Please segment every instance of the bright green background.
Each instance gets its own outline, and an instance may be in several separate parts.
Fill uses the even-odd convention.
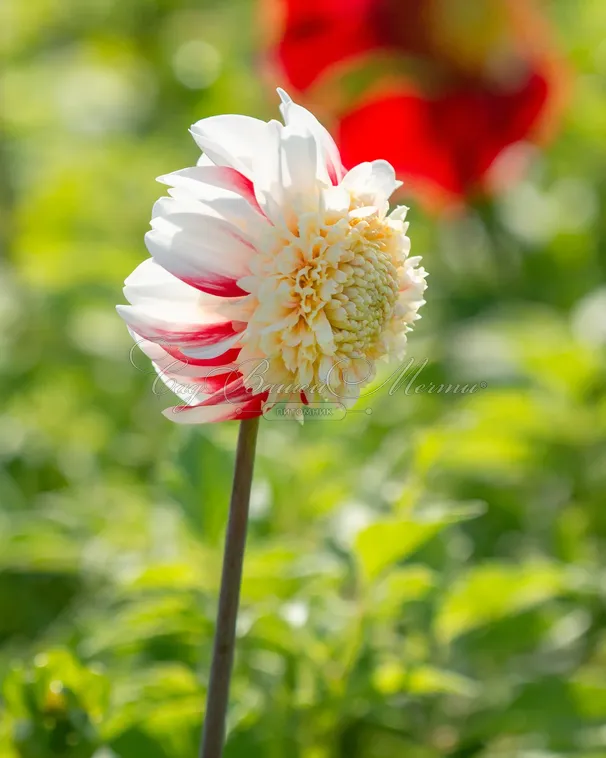
[[[431,273],[427,304],[410,344],[410,356],[430,362],[417,382],[488,383],[472,396],[379,391],[345,420],[333,423],[262,422],[226,758],[543,758],[606,758],[605,538],[606,534],[606,292],[604,281],[606,133],[606,4],[601,0],[560,0],[549,5],[576,73],[572,100],[562,132],[544,156],[537,154],[526,180],[503,197],[457,221],[430,219],[411,201],[411,240]],[[146,254],[143,244],[152,202],[162,191],[153,177],[194,163],[198,154],[186,128],[200,117],[226,111],[276,117],[276,99],[260,80],[250,4],[145,0],[5,0],[0,5],[0,239],[5,251],[0,276],[0,680],[0,755],[5,758],[191,758],[196,755],[212,631],[236,426],[174,428],[159,414],[170,398],[155,394],[145,358],[130,354],[131,340],[114,311],[123,279]]]

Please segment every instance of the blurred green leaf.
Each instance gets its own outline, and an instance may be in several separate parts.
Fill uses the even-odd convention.
[[[464,573],[444,595],[436,620],[436,633],[441,641],[447,643],[456,637],[484,624],[496,621],[525,610],[556,597],[566,588],[564,569],[559,565],[535,561],[520,565],[506,564],[493,562],[476,566]]]
[[[356,558],[360,567],[362,575],[366,582],[373,582],[383,571],[411,555],[424,544],[448,526],[478,516],[482,511],[482,505],[474,504],[458,506],[454,503],[452,508],[441,506],[426,510],[417,516],[399,519],[393,518],[375,522],[361,531],[357,536],[354,548]]]
[[[383,693],[392,695],[403,691],[418,695],[453,694],[468,697],[472,697],[478,693],[478,685],[465,677],[449,671],[443,670],[430,666],[420,666],[407,668],[398,661],[384,662],[374,673],[373,680],[375,687]]]

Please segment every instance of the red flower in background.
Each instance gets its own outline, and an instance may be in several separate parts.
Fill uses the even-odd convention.
[[[541,139],[554,127],[565,91],[566,70],[552,48],[549,30],[530,0],[266,0],[272,29],[279,31],[272,43],[272,71],[298,90],[335,122],[335,134],[346,166],[381,157],[393,164],[402,179],[433,203],[456,200],[492,185],[491,168],[508,147],[524,141]],[[505,173],[511,174],[515,167],[511,160]],[[381,155],[374,154],[377,141],[381,146]]]

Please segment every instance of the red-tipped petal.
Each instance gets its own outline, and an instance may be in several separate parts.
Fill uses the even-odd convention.
[[[240,354],[241,348],[234,348],[228,349],[220,355],[209,358],[196,358],[186,355],[176,347],[168,345],[161,345],[171,357],[184,363],[190,366],[207,367],[215,367],[229,365],[236,362]]]
[[[244,385],[241,377],[235,381],[223,387],[201,403],[194,405],[182,405],[164,410],[164,416],[177,423],[188,424],[211,423],[260,416],[263,410],[263,405],[267,398],[268,392],[252,396],[250,391]]]
[[[123,306],[117,306],[118,312],[135,333],[153,342],[158,342],[163,345],[203,347],[216,344],[239,333],[234,327],[231,321],[203,324],[191,324],[167,321],[152,315],[137,306]]]

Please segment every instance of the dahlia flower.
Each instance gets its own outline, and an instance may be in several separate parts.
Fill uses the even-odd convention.
[[[169,190],[153,207],[151,227],[145,238],[150,256],[126,279],[124,293],[130,305],[117,307],[136,342],[151,360],[161,380],[180,397],[183,403],[164,412],[170,419],[183,423],[201,423],[256,416],[277,400],[332,401],[350,405],[373,376],[375,360],[402,356],[408,333],[424,301],[425,273],[417,257],[410,257],[405,206],[389,212],[388,198],[399,185],[392,167],[384,160],[367,161],[345,172],[333,139],[315,117],[279,90],[284,124],[237,115],[208,117],[194,124],[190,131],[203,154],[197,165],[158,178]]]
[[[519,142],[543,140],[554,128],[566,94],[567,75],[544,15],[534,0],[320,0],[264,0],[266,26],[272,29],[271,52],[271,77],[285,81],[333,120],[336,139],[346,166],[366,160],[379,139],[384,157],[391,162],[399,176],[430,205],[454,203],[479,190],[491,190],[494,182],[490,169],[507,148]],[[500,164],[499,181],[512,177],[517,167],[513,161]]]

